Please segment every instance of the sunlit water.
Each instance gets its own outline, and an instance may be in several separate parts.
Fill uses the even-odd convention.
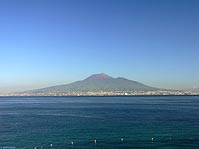
[[[33,147],[38,147],[43,146],[43,149],[49,148],[50,144],[53,144],[53,149],[79,148],[116,149],[136,148],[169,149],[199,149],[199,96],[144,96],[142,97],[0,97],[0,147],[5,146],[16,146],[17,149],[33,149]],[[96,138],[96,144],[93,142]],[[122,137],[124,141],[120,141]],[[74,142],[73,146],[70,142]]]

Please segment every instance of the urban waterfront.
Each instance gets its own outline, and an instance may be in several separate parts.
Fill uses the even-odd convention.
[[[117,96],[115,97],[0,97],[0,147],[12,147],[18,149],[32,149],[37,148],[50,149],[51,143],[53,149],[77,148],[77,149],[82,148],[114,149],[121,148],[150,148],[157,149],[161,148],[178,149],[194,149],[199,148],[199,113],[198,109],[199,103],[199,96]]]
[[[165,95],[199,95],[199,91],[181,90],[166,90],[148,91],[123,91],[117,90],[119,91],[70,91],[60,92],[56,91],[46,92],[31,93],[27,92],[23,92],[7,93],[1,93],[0,96],[141,96],[139,95],[143,96],[160,95],[158,96]]]

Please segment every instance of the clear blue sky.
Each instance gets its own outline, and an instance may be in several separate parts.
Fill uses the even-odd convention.
[[[69,83],[76,80],[81,80],[91,74],[103,72],[115,77],[121,76],[147,84],[156,87],[178,89],[185,89],[199,86],[199,1],[195,0],[0,0],[0,7],[0,92],[23,90],[48,86],[53,85]]]

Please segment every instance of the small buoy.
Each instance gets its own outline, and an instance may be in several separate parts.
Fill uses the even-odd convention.
[[[50,147],[52,147],[52,144],[50,144]]]
[[[121,142],[125,141],[123,140],[125,139],[121,138]]]
[[[96,140],[94,140],[95,146],[96,144]]]
[[[154,139],[155,138],[150,139],[153,141]]]
[[[75,142],[71,142],[71,145],[75,144],[73,143]]]

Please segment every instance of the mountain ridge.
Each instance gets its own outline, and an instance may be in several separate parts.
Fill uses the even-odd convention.
[[[160,90],[160,89],[143,84],[139,82],[120,77],[115,78],[104,73],[100,73],[98,74],[94,74],[90,76],[83,80],[77,81],[67,84],[52,86],[49,87],[32,90],[26,91],[23,93],[40,93],[59,92],[75,92],[73,91],[80,92],[85,92],[108,91],[153,91]]]

